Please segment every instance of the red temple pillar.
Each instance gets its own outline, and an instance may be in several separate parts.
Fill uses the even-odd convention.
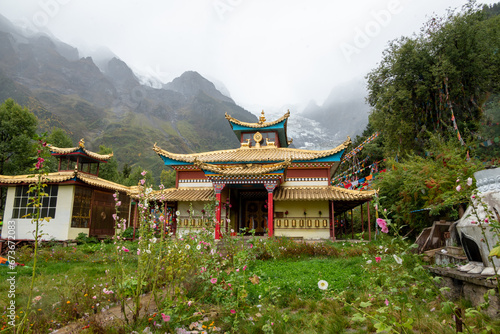
[[[274,235],[274,217],[273,196],[273,192],[277,185],[277,183],[265,183],[264,185],[268,193],[268,236],[271,237]]]
[[[216,211],[216,218],[215,235],[215,239],[218,240],[221,238],[221,211],[222,207],[221,198],[221,193],[225,185],[224,183],[214,183],[214,188],[216,196],[216,204],[217,202]]]

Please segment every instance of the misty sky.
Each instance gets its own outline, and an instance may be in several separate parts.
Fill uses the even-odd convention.
[[[82,56],[91,54],[101,46],[105,46],[139,73],[157,77],[167,83],[187,70],[196,70],[205,77],[223,82],[237,103],[251,110],[266,106],[277,107],[314,100],[321,105],[332,89],[349,82],[362,80],[366,73],[375,67],[387,42],[401,36],[408,36],[419,31],[423,24],[433,13],[443,15],[447,8],[460,8],[466,0],[366,0],[344,1],[322,0],[193,0],[186,1],[154,0],[0,0],[0,13],[12,21],[30,30],[48,29],[59,39],[79,48]],[[482,1],[481,3],[491,4],[498,1]]]

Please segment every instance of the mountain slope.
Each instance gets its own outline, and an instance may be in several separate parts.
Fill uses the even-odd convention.
[[[256,116],[236,105],[232,99],[224,95],[209,81],[196,72],[186,72],[158,90],[142,84],[127,64],[115,57],[107,60],[99,58],[99,68],[90,57],[79,58],[77,49],[45,35],[25,36],[4,18],[0,16],[0,99],[12,97],[21,105],[29,107],[39,117],[41,130],[49,130],[55,126],[63,128],[71,134],[74,141],[84,138],[89,149],[97,151],[100,145],[111,146],[120,164],[138,165],[153,171],[157,181],[163,164],[151,148],[155,142],[168,150],[179,153],[185,153],[238,147],[239,142],[224,117],[225,111],[240,120],[253,122],[257,120]]]

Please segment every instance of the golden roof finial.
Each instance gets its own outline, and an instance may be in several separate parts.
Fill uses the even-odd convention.
[[[261,115],[259,118],[259,123],[263,123],[267,121],[266,120],[264,113],[264,110],[262,110]]]
[[[84,138],[82,138],[81,140],[80,138],[79,145],[80,147],[84,148],[85,146],[84,147],[85,141],[84,143]]]

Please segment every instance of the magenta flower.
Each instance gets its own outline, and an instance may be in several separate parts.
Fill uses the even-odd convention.
[[[385,301],[385,305],[388,306],[389,304],[389,302],[387,298]]]
[[[209,281],[213,284],[216,284],[217,282],[217,278],[213,278]]]
[[[168,315],[163,314],[165,313],[161,313],[162,318],[164,322],[169,322],[170,320],[170,316]]]
[[[247,269],[247,268],[246,264],[242,269],[243,271]]]
[[[377,218],[376,221],[378,225],[381,229],[382,234],[383,233],[387,233],[389,232],[388,229],[387,224],[385,220],[380,218]]]
[[[123,246],[122,249],[122,251],[127,252],[129,252],[129,249],[128,249]]]
[[[380,263],[381,261],[381,257],[375,257],[375,259],[376,263]]]
[[[231,314],[235,314],[237,312],[233,309],[230,310]]]

